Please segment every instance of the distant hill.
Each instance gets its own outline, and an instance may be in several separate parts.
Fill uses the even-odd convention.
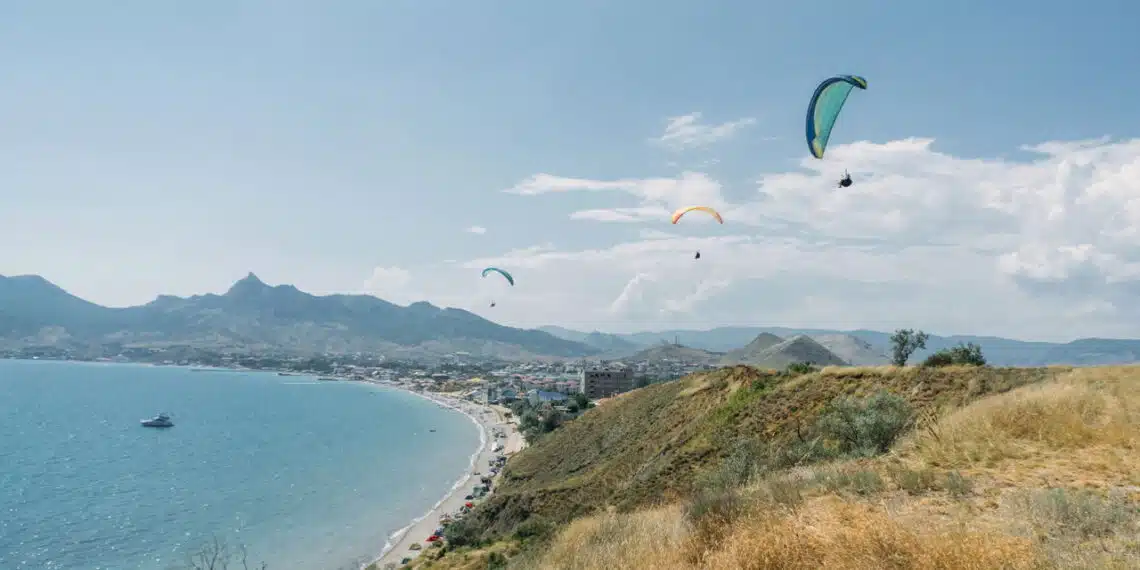
[[[539,356],[576,357],[596,354],[600,350],[584,344],[559,338],[544,332],[502,326],[466,311],[419,302],[404,307],[367,295],[310,295],[290,285],[268,286],[251,272],[222,295],[208,294],[184,298],[164,295],[145,305],[126,308],[108,308],[77,298],[39,276],[0,277],[0,342],[3,346],[120,344],[126,346],[160,346],[178,344],[200,347],[259,350],[274,349],[304,353],[365,351],[390,354],[444,354],[460,350],[505,358],[531,358]]]
[[[836,334],[812,335],[812,339],[849,364],[857,366],[872,366],[889,364],[890,360],[883,352],[877,349],[867,342],[857,337],[847,334]]]
[[[584,333],[554,326],[544,326],[536,329],[560,338],[585,344],[598,350],[613,353],[635,352],[644,346],[625,339],[618,335],[598,332]]]
[[[1065,343],[1026,341],[990,336],[962,335],[941,336],[930,335],[926,350],[917,351],[912,357],[912,361],[921,360],[934,351],[968,342],[979,344],[991,364],[1001,366],[1042,366],[1054,364],[1085,365],[1126,364],[1140,362],[1140,340],[1087,338]],[[672,342],[676,339],[685,346],[719,352],[731,351],[747,344],[761,333],[769,333],[786,338],[801,334],[809,336],[850,362],[880,363],[876,355],[888,356],[890,332],[861,329],[846,331],[827,329],[772,327],[721,327],[708,330],[672,330],[611,335],[642,346],[649,346],[662,341]],[[861,342],[856,344],[849,340],[837,340],[834,335],[849,337]],[[552,333],[563,338],[576,331],[560,329],[566,333]]]
[[[720,360],[720,364],[727,366],[741,364],[746,364],[764,368],[772,368],[781,369],[793,363],[804,362],[820,366],[837,365],[847,365],[845,361],[811,338],[805,335],[798,335],[786,340],[781,340],[777,337],[768,333],[762,333],[746,346],[728,353]]]
[[[647,361],[651,362],[678,361],[701,363],[714,363],[719,360],[721,354],[680,345],[663,343],[640,351],[621,360],[629,362],[638,362]]]

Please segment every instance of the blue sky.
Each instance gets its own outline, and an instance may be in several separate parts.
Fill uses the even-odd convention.
[[[422,299],[467,308],[504,323],[610,330],[749,324],[887,328],[898,326],[1043,338],[1140,335],[1129,301],[1140,255],[1128,241],[1140,223],[1140,206],[1129,206],[1140,191],[1140,108],[1135,103],[1138,6],[1123,2],[837,2],[521,1],[193,2],[125,1],[112,5],[44,0],[0,10],[0,226],[2,275],[38,273],[80,296],[109,305],[142,304],[160,293],[220,292],[247,272],[318,293],[368,291],[400,303]],[[838,72],[867,76],[870,90],[852,95],[824,161],[806,161],[802,113],[815,83]],[[716,200],[728,223],[669,226],[667,217],[644,216],[618,223],[572,213],[629,207],[668,209],[688,199]],[[538,175],[597,181],[626,180],[625,190],[504,192]],[[683,150],[654,142],[672,118],[698,113],[696,137]],[[520,283],[510,294],[477,277],[482,263],[508,266]],[[832,182],[845,167],[857,176],[857,186],[841,195]],[[1050,141],[1066,142],[1044,156],[1021,148]],[[719,140],[710,128],[743,120]],[[710,253],[695,266],[690,253],[698,246]],[[1068,143],[1106,137],[1089,149]]]

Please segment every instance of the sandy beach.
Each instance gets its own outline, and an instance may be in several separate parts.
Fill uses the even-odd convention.
[[[476,422],[484,434],[483,443],[474,463],[473,470],[466,474],[466,481],[441,500],[438,506],[407,528],[401,535],[394,537],[392,548],[373,563],[379,569],[398,568],[402,559],[416,557],[422,551],[431,547],[427,540],[440,525],[440,517],[445,513],[454,514],[468,501],[463,498],[472,493],[475,487],[481,485],[480,477],[489,475],[490,466],[495,457],[501,455],[509,456],[524,448],[524,441],[515,424],[505,418],[506,407],[486,406],[441,395],[416,393],[421,396],[458,410]],[[493,434],[496,429],[505,433],[505,439],[496,439]],[[497,442],[505,446],[498,452],[491,451]],[[423,550],[411,550],[411,546],[418,543]]]

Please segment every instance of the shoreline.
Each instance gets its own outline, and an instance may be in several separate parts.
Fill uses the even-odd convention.
[[[388,535],[384,547],[376,558],[362,565],[361,569],[372,567],[384,570],[388,564],[398,567],[404,558],[415,558],[431,546],[426,540],[440,525],[440,519],[445,514],[453,514],[458,511],[468,502],[464,497],[471,493],[482,482],[476,477],[485,475],[495,457],[501,455],[508,457],[522,449],[522,439],[513,422],[508,421],[500,410],[488,405],[460,400],[449,396],[416,392],[397,385],[369,382],[378,385],[400,390],[431,401],[437,405],[454,410],[464,415],[476,425],[480,432],[480,445],[472,454],[468,469],[461,475],[447,492],[425,513]],[[503,449],[497,452],[491,450],[499,440],[492,435],[496,428],[506,434],[502,441]],[[411,550],[412,544],[420,544],[420,550]]]

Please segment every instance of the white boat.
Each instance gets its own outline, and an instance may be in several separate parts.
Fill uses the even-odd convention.
[[[167,414],[160,414],[153,418],[145,420],[140,420],[142,427],[148,427],[162,428],[171,427],[174,425]]]

